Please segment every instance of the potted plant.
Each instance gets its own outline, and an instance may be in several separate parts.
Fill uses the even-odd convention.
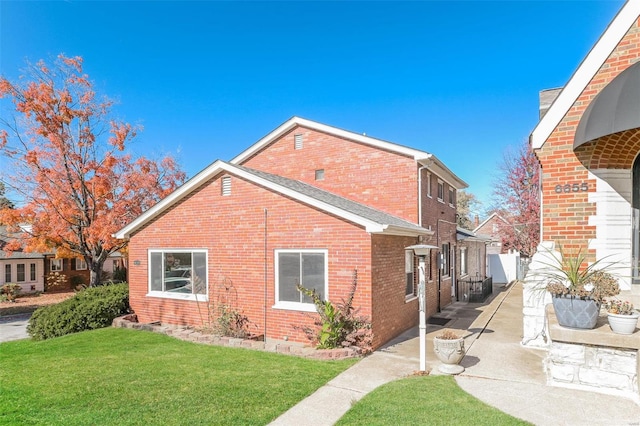
[[[635,311],[633,304],[627,301],[616,300],[610,300],[606,303],[605,308],[607,311],[608,321],[611,329],[614,333],[623,334],[633,334],[636,328],[640,314],[636,309]]]
[[[446,330],[434,337],[434,352],[438,358],[442,363],[438,368],[442,373],[449,374],[458,374],[464,371],[464,367],[460,366],[459,363],[465,355],[464,339],[456,333],[450,330]]]
[[[546,290],[552,295],[552,301],[558,322],[562,326],[571,328],[590,329],[595,327],[600,311],[601,305],[606,298],[617,295],[620,291],[617,279],[605,271],[614,264],[602,265],[602,260],[587,264],[587,256],[580,251],[574,256],[567,256],[560,250],[560,256],[551,256],[558,262],[554,264],[544,264],[549,268]]]

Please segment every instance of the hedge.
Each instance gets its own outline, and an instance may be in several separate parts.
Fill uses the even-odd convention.
[[[33,314],[27,326],[27,332],[35,340],[43,340],[68,334],[110,326],[114,318],[130,313],[128,283],[122,283],[84,289],[73,297],[55,305],[39,307]]]

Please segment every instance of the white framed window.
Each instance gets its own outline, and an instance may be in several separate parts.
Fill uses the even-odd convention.
[[[405,250],[405,275],[406,279],[405,296],[406,299],[412,298],[416,296],[415,282],[414,277],[414,255],[413,250]]]
[[[455,197],[453,188],[449,187],[449,205],[453,207],[455,203]]]
[[[426,184],[427,188],[427,196],[430,198],[432,198],[432,177],[431,173],[427,173],[427,180]]]
[[[36,281],[37,277],[37,272],[36,265],[35,263],[31,263],[30,266],[30,281]]]
[[[87,264],[85,260],[84,259],[76,258],[74,259],[75,263],[75,270],[87,270]]]
[[[12,271],[11,264],[5,264],[5,283],[10,283],[12,280]]]
[[[467,263],[467,249],[468,248],[464,247],[460,249],[460,269],[461,275],[466,275],[468,274]]]
[[[204,249],[154,249],[148,251],[149,261],[149,295],[151,296],[192,300],[206,300],[202,297],[207,295],[208,284],[207,275],[208,267],[207,263],[208,251]]]
[[[315,312],[315,307],[311,298],[298,290],[298,285],[310,290],[315,290],[321,299],[326,300],[328,296],[328,251],[324,249],[277,249],[275,253],[275,291],[276,299],[275,308]]]
[[[64,259],[50,259],[50,270],[51,272],[62,271],[63,269],[63,263]]]
[[[25,282],[26,280],[26,266],[23,262],[22,264],[17,264],[16,267],[16,281],[19,282]]]
[[[437,197],[438,201],[443,202],[444,202],[444,182],[440,180],[438,180],[437,187]]]

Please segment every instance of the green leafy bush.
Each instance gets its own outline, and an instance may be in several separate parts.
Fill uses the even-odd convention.
[[[310,340],[315,343],[318,349],[330,349],[356,346],[365,352],[370,352],[372,348],[372,342],[373,336],[370,322],[367,317],[359,315],[359,309],[354,308],[353,301],[357,285],[357,270],[354,270],[352,284],[347,300],[343,299],[341,303],[334,304],[327,300],[322,300],[314,290],[307,289],[299,285],[298,290],[311,297],[319,315],[314,321],[314,327],[298,326],[293,328],[301,329]]]
[[[128,285],[124,283],[111,285],[88,288],[79,292],[73,297],[55,305],[41,307],[34,312],[27,327],[27,331],[34,340],[43,340],[68,334],[110,326],[114,318],[130,313]]]

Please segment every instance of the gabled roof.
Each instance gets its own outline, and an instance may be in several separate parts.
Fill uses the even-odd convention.
[[[457,189],[463,189],[469,186],[452,172],[433,154],[394,143],[334,127],[299,117],[294,116],[255,143],[230,161],[231,164],[241,165],[246,160],[282,136],[296,127],[299,126],[327,134],[346,139],[392,152],[412,158],[420,164],[432,166],[437,174],[449,184]]]
[[[334,215],[362,226],[370,233],[379,233],[393,235],[404,235],[413,236],[433,234],[433,232],[418,225],[392,215],[380,211],[301,182],[248,168],[231,164],[218,160],[162,200],[131,223],[114,234],[116,238],[128,238],[136,231],[170,207],[178,203],[185,197],[217,175],[226,172],[289,197],[323,211]]]
[[[567,84],[551,106],[546,114],[538,123],[530,135],[530,142],[533,149],[540,149],[563,118],[573,105],[595,75],[611,54],[633,24],[640,16],[640,0],[628,0],[607,28],[572,76]]]
[[[474,234],[475,233],[485,225],[491,221],[492,219],[496,218],[500,220],[506,224],[509,224],[510,222],[502,216],[496,212],[494,212],[490,215],[473,230]]]

